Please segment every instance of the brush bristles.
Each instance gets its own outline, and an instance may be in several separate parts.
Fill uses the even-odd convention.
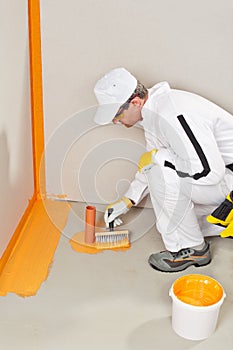
[[[107,232],[98,232],[95,234],[96,240],[96,248],[103,249],[114,248],[129,247],[130,244],[129,239],[129,235],[128,231],[119,231],[115,232],[113,231],[109,231]]]

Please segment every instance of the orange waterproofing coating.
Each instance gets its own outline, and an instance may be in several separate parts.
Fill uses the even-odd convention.
[[[40,21],[40,0],[28,0],[28,11],[30,55],[30,77],[31,99],[32,127],[33,160],[34,170],[34,190],[37,198],[40,198],[44,196],[46,191],[45,186],[45,164],[43,156],[44,152],[44,134],[43,99],[42,76],[41,42]]]
[[[45,171],[43,155],[44,147],[43,110],[42,85],[41,43],[40,36],[40,4],[39,0],[28,0],[28,7],[29,29],[30,55],[30,70],[31,92],[32,128],[33,163],[34,167],[34,194],[19,223],[0,261],[0,295],[5,295],[9,292],[15,293],[22,296],[30,296],[35,294],[39,288],[41,284],[46,278],[58,243],[60,238],[60,233],[64,227],[67,219],[70,208],[65,202],[55,202],[47,200],[43,201],[45,193]]]
[[[0,260],[0,276],[11,254],[11,253],[15,246],[18,240],[20,239],[21,235],[22,229],[34,205],[35,201],[35,197],[33,195],[33,197],[29,202],[28,206],[25,211],[13,235],[9,243]]]
[[[96,254],[101,253],[106,250],[110,250],[118,252],[119,251],[125,251],[129,249],[130,248],[130,244],[128,247],[114,248],[105,248],[101,249],[97,248],[96,247],[95,243],[89,244],[85,243],[85,238],[84,240],[85,232],[80,232],[76,233],[70,240],[70,244],[73,250],[80,253],[91,254]]]
[[[39,0],[29,0],[28,5],[29,39],[30,45],[30,76],[31,98],[32,126],[32,137],[33,155],[34,177],[34,194],[28,205],[7,247],[0,260],[0,274],[7,262],[13,248],[17,241],[20,237],[21,231],[34,204],[38,197],[40,198],[40,193],[45,191],[45,184],[44,163],[43,161],[40,167],[40,161],[42,158],[44,146],[43,117],[42,88],[41,48],[40,33],[40,17]],[[41,181],[41,188],[39,184],[39,178]]]
[[[95,241],[95,225],[96,207],[94,206],[87,206],[86,209],[86,218],[85,227],[85,242],[88,243],[94,243]]]
[[[60,238],[60,233],[65,226],[70,208],[70,205],[65,202],[54,201],[46,199],[45,201],[39,200],[36,201],[29,215],[21,232],[20,238],[15,245],[3,270],[0,276],[0,295],[5,295],[9,292],[15,293],[21,296],[28,296],[35,295],[41,284],[47,277],[49,271],[49,267],[51,263],[58,243]]]
[[[193,274],[194,275],[189,275],[181,277],[176,280],[173,285],[173,291],[175,296],[180,300],[187,304],[198,306],[208,306],[216,303],[222,298],[223,294],[223,289],[221,285],[215,280],[208,276],[203,275]]]
[[[93,254],[97,254],[103,252],[104,250],[121,251],[125,251],[129,249],[130,247],[130,243],[128,247],[111,248],[105,249],[96,248],[96,243],[86,243],[85,240],[85,232],[81,231],[75,234],[70,240],[70,244],[73,250],[80,253]],[[105,224],[102,220],[98,220],[96,224],[96,227],[98,227],[98,231],[104,231]]]

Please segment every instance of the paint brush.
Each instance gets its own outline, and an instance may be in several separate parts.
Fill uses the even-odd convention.
[[[96,244],[96,248],[98,249],[102,249],[121,248],[128,247],[130,246],[129,235],[129,231],[127,230],[118,230],[114,229],[114,221],[113,221],[109,223],[109,229],[101,232],[96,232],[95,234]],[[110,208],[108,210],[108,216],[110,216],[113,210],[114,209]]]

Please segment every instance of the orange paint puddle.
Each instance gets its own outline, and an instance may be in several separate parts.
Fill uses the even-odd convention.
[[[70,244],[73,250],[80,253],[95,254],[101,253],[105,250],[120,251],[125,251],[129,249],[130,248],[130,244],[128,247],[114,248],[102,249],[96,248],[96,243],[88,243],[90,244],[85,243],[84,237],[85,233],[81,231],[81,232],[76,233],[70,240]]]
[[[40,287],[43,281],[47,278],[49,271],[63,228],[65,227],[70,209],[70,205],[65,202],[61,202],[45,199],[45,200],[36,200],[21,231],[18,239],[4,267],[0,276],[0,295],[3,296],[10,292],[24,297],[35,295]]]

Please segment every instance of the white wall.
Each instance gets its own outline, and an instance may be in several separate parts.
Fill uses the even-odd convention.
[[[28,204],[28,200],[32,197],[33,193],[32,149],[31,141],[30,107],[29,84],[28,33],[27,10],[27,0],[20,1],[16,0],[1,0],[0,5],[0,75],[1,79],[0,90],[0,256],[2,255],[18,223]]]
[[[232,95],[233,46],[232,42],[233,20],[233,0],[189,0],[144,0],[84,0],[41,0],[42,10],[42,34],[45,120],[46,127],[47,191],[50,195],[66,194],[68,198],[89,201],[110,201],[123,193],[136,168],[136,162],[143,145],[143,135],[138,129],[135,137],[132,130],[128,131],[110,126],[96,128],[92,121],[95,108],[87,109],[97,103],[92,90],[96,80],[109,70],[120,65],[127,68],[149,87],[157,82],[167,80],[173,88],[183,89],[197,93],[215,102],[230,112],[233,112]],[[131,150],[126,159],[123,159],[123,148],[119,153],[119,160],[114,150],[114,161],[110,163],[112,149],[116,150],[119,145],[118,139],[123,139],[122,148],[125,142]],[[94,178],[95,190],[93,194],[93,183],[79,182],[84,178],[80,173],[82,164],[86,163],[85,168],[88,181]],[[106,157],[101,158],[101,145],[105,142]],[[98,158],[102,160],[93,165],[93,160]],[[133,142],[138,142],[140,146],[135,148]],[[125,178],[123,183],[119,181],[123,174]],[[114,147],[110,142],[114,136]]]

